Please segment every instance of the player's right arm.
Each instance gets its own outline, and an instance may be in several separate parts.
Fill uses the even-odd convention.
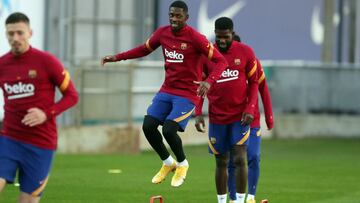
[[[106,63],[111,62],[115,62],[123,60],[138,58],[143,57],[151,53],[152,52],[161,45],[160,43],[160,39],[163,28],[159,28],[149,37],[145,43],[137,47],[132,49],[125,52],[119,53],[115,55],[109,55],[102,58],[101,63],[103,65]]]
[[[197,32],[194,32],[192,36],[194,45],[203,55],[207,57],[207,60],[209,60],[213,62],[215,67],[209,74],[206,80],[201,83],[200,84],[198,91],[198,95],[201,96],[205,96],[211,85],[217,81],[220,77],[222,73],[228,65],[227,61],[226,60],[218,50],[214,48],[213,44],[207,40],[205,36]],[[204,87],[207,83],[208,88]]]

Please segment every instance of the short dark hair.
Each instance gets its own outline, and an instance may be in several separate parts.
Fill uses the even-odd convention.
[[[23,22],[29,25],[30,23],[30,21],[28,17],[23,13],[19,12],[15,12],[15,13],[10,14],[7,18],[5,22],[5,25],[10,24],[12,24],[16,23]]]
[[[241,39],[239,35],[238,34],[234,34],[233,36],[233,40],[240,42],[241,42]]]
[[[169,8],[174,7],[178,8],[182,8],[186,13],[188,12],[188,8],[187,4],[183,1],[177,0],[179,1],[174,1],[170,6]]]
[[[217,19],[216,18],[215,25],[215,29],[218,30],[226,30],[228,29],[232,31],[233,29],[233,22],[230,18],[226,17],[221,17]]]

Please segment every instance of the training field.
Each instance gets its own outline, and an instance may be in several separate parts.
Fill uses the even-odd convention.
[[[153,185],[150,180],[160,166],[160,162],[154,152],[147,152],[137,155],[57,155],[48,186],[45,192],[42,202],[47,203],[148,203],[151,196],[156,195],[162,195],[165,203],[197,203],[216,202],[216,196],[214,180],[214,161],[212,156],[208,155],[206,146],[185,147],[190,165],[188,176],[183,186],[174,189],[170,185],[170,177],[158,185]],[[306,139],[304,140],[264,140],[262,144],[262,168],[257,197],[258,200],[266,198],[272,203],[360,203],[360,139]],[[0,198],[0,203],[13,203],[17,201],[15,197],[18,193],[18,187],[9,185]],[[120,169],[122,173],[114,174],[108,173],[108,169]]]

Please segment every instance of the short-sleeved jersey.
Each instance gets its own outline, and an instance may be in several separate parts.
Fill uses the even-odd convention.
[[[30,49],[23,54],[18,56],[14,55],[10,52],[0,58],[0,87],[2,88],[4,97],[4,118],[2,135],[25,143],[32,144],[41,148],[48,149],[56,149],[57,143],[57,130],[55,117],[78,102],[78,96],[76,90],[70,79],[70,75],[63,67],[59,61],[53,56],[45,52],[30,47]],[[47,119],[43,124],[32,127],[26,126],[21,122],[28,110],[34,107],[40,108],[45,112]],[[59,101],[55,103],[55,86],[59,88],[63,96]]]
[[[117,60],[123,60],[145,56],[160,46],[162,46],[162,50],[165,64],[165,79],[160,90],[162,92],[184,97],[197,104],[199,98],[196,91],[199,86],[193,82],[202,80],[202,60],[199,59],[204,55],[205,55],[207,59],[212,61],[218,65],[209,75],[206,81],[212,84],[220,77],[222,71],[226,68],[227,64],[224,58],[204,36],[189,26],[185,25],[181,30],[175,33],[172,31],[170,26],[159,27],[146,42],[145,44],[134,49],[116,55]]]
[[[254,114],[255,108],[257,101],[258,82],[257,71],[257,62],[254,53],[250,47],[244,44],[234,41],[233,41],[230,47],[227,51],[222,53],[229,65],[226,70],[224,70],[221,76],[210,89],[207,95],[209,103],[209,119],[210,123],[219,124],[227,124],[240,121],[244,112],[251,114]],[[205,74],[214,67],[214,63],[204,63],[204,70]],[[201,114],[202,102],[196,107],[196,115]]]

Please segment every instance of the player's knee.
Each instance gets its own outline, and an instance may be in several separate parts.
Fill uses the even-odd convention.
[[[256,163],[260,162],[260,154],[258,153],[250,153],[248,154],[248,158],[247,158],[249,163]]]
[[[236,154],[233,158],[234,165],[240,167],[244,167],[246,164],[246,160],[247,162],[246,156],[243,154]]]
[[[164,137],[167,138],[171,138],[176,137],[179,126],[177,122],[170,120],[166,120],[163,125],[162,132]]]
[[[228,164],[228,158],[225,156],[216,156],[216,164],[217,168],[227,168]]]
[[[157,129],[157,127],[160,125],[160,121],[153,117],[152,116],[146,115],[144,119],[142,128],[144,133],[145,133],[145,135],[149,132],[151,132]]]
[[[32,195],[22,192],[21,192],[19,196],[19,203],[36,203],[40,202],[40,197],[33,197]]]

